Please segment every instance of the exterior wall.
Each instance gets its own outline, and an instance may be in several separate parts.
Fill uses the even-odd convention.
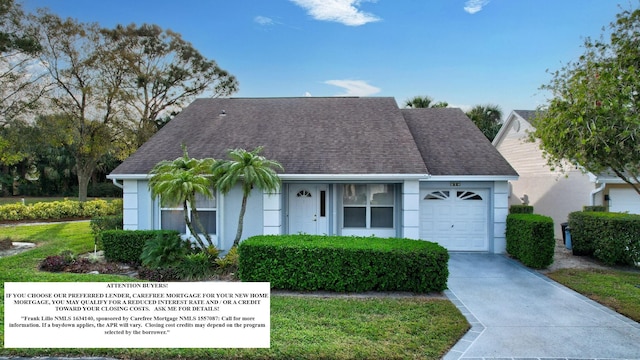
[[[509,123],[508,133],[496,144],[496,148],[519,174],[519,179],[511,182],[511,193],[509,197],[509,205],[522,204],[524,199],[528,199],[528,204],[534,206],[534,212],[551,217],[554,222],[554,231],[557,238],[562,237],[560,224],[567,221],[568,213],[581,210],[584,205],[589,205],[591,191],[595,189],[595,185],[591,182],[588,176],[577,169],[571,168],[566,174],[553,170],[547,165],[537,142],[535,143],[527,142],[527,132],[534,129],[525,121],[520,119],[520,128],[517,132]]]
[[[278,193],[270,194],[264,193],[263,196],[264,211],[263,216],[263,227],[264,225],[263,234],[266,235],[279,235],[284,233],[283,224],[283,199],[282,195],[279,191]]]
[[[123,180],[123,230],[138,230],[138,221],[139,217],[138,212],[138,189],[139,189],[137,180]]]
[[[607,184],[601,196],[607,195],[610,200],[602,202],[608,207],[608,211],[625,212],[640,214],[640,196],[630,185],[624,184]]]
[[[506,219],[508,214],[509,198],[509,185],[507,181],[495,181],[493,188],[493,205],[492,218],[490,221],[493,225],[493,240],[490,244],[490,252],[495,253],[499,253],[501,254],[506,252]]]
[[[151,198],[151,194],[148,188],[148,181],[144,180],[145,181],[139,180],[137,182],[138,192],[137,190],[138,198],[138,230],[149,230],[154,229],[154,219],[157,212],[155,208],[155,201]]]
[[[420,184],[418,180],[406,180],[402,187],[402,211],[401,209],[402,217],[402,236],[406,238],[416,239],[420,239],[420,219],[419,215],[420,197],[419,198]]]
[[[225,251],[231,249],[238,227],[238,219],[241,207],[242,197],[242,191],[240,185],[236,185],[227,195],[220,195],[219,210],[218,220],[220,225],[218,228],[218,247]],[[254,190],[248,198],[246,210],[244,218],[243,229],[241,240],[257,235],[262,235],[264,231],[264,197],[260,190]]]

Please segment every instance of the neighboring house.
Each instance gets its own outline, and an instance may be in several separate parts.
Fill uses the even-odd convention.
[[[508,116],[492,143],[496,148],[520,175],[518,180],[510,182],[511,192],[509,199],[509,205],[520,204],[526,201],[534,207],[536,213],[550,216],[554,221],[554,228],[556,237],[562,237],[560,224],[567,221],[567,217],[570,212],[582,210],[584,205],[607,205],[610,211],[627,211],[640,213],[640,197],[627,185],[623,185],[622,180],[608,175],[596,176],[590,173],[584,173],[574,166],[567,165],[564,173],[549,167],[539,146],[539,141],[529,142],[528,137],[535,129],[531,122],[535,116],[535,111],[527,110],[514,110]]]
[[[225,159],[228,149],[264,147],[262,155],[283,164],[281,191],[275,194],[263,194],[256,189],[250,196],[245,219],[243,238],[259,234],[294,234],[298,233],[412,238],[437,242],[451,250],[503,253],[505,249],[505,225],[507,213],[508,180],[517,180],[516,172],[459,108],[400,109],[393,98],[332,97],[328,98],[303,97],[299,98],[248,98],[198,99],[186,108],[108,176],[124,190],[124,229],[175,229],[186,235],[187,229],[180,217],[181,209],[163,208],[159,200],[151,198],[148,186],[148,173],[160,160],[172,160],[182,155],[181,144],[185,144],[191,157]],[[218,194],[214,200],[197,202],[198,208],[219,248],[226,250],[231,247],[236,230],[241,200],[240,186],[225,196]]]

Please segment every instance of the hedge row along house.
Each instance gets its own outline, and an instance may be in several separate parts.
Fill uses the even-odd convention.
[[[278,174],[283,183],[278,193],[270,194],[254,189],[249,199],[244,224],[243,238],[261,234],[319,234],[355,236],[402,237],[436,242],[453,251],[505,252],[505,226],[508,209],[509,180],[517,180],[518,174],[459,108],[400,109],[392,97],[303,97],[299,98],[233,98],[197,99],[110,174],[109,178],[123,188],[124,229],[175,229],[188,237],[188,231],[182,219],[182,208],[163,208],[161,199],[151,197],[148,186],[149,172],[158,161],[172,160],[182,155],[181,144],[187,146],[190,157],[224,159],[229,149],[263,147],[262,155],[281,164],[285,170]],[[196,201],[199,214],[219,249],[229,250],[236,232],[242,194],[239,186],[225,195],[217,192],[214,199]]]

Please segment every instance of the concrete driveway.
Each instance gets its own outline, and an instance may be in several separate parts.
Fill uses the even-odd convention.
[[[443,359],[488,359],[492,358],[515,359],[640,359],[640,324],[618,314],[503,255],[471,253],[451,253],[449,263],[450,274],[446,294],[459,308],[472,325],[471,329]]]

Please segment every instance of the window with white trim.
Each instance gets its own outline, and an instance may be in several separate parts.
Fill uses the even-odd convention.
[[[343,187],[343,226],[346,228],[394,228],[395,201],[395,185],[391,184],[345,184]]]
[[[184,217],[183,209],[181,204],[177,207],[168,206],[165,202],[161,200],[160,217],[160,228],[164,230],[175,230],[182,234],[187,234],[188,231]],[[206,198],[200,194],[196,194],[196,200],[197,212],[200,222],[209,234],[216,234],[217,230],[216,211],[217,213],[217,203],[215,195],[211,198]],[[189,203],[189,208],[188,215],[190,220],[193,221],[193,212]],[[194,224],[195,229],[199,231],[198,226]]]

